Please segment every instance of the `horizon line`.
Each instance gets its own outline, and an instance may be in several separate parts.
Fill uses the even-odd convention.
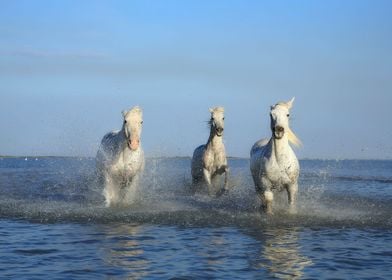
[[[7,158],[61,158],[81,158],[92,159],[96,157],[94,156],[80,156],[50,155],[35,155],[37,156],[29,155],[0,155],[0,159]],[[366,160],[373,161],[371,160],[377,161],[375,160],[384,161],[388,161],[392,160],[392,158],[319,158],[306,157],[302,158],[298,158],[298,160],[320,160],[329,161],[352,160]],[[179,158],[186,159],[184,158],[190,159],[193,157],[189,156],[147,156],[144,158],[149,159],[162,159]],[[227,156],[228,159],[241,159],[245,160],[250,159],[249,157],[233,156]]]

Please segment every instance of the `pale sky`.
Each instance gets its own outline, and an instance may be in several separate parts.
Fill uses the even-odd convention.
[[[392,100],[392,1],[180,1],[0,1],[0,155],[43,155],[94,156],[103,135],[110,130],[119,129],[122,123],[121,111],[137,104],[144,109],[143,147],[148,156],[191,156],[194,148],[207,141],[209,131],[205,122],[209,119],[208,108],[219,105],[226,108],[225,139],[227,153],[232,156],[248,157],[250,148],[256,140],[269,136],[269,105],[295,97],[291,126],[305,145],[296,151],[300,158],[327,158],[332,159],[355,158],[392,158],[392,127],[390,123]]]

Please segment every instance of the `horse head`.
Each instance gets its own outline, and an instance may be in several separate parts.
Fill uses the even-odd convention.
[[[271,130],[275,139],[282,139],[286,134],[289,141],[295,145],[300,145],[300,141],[292,131],[289,126],[290,114],[290,109],[292,108],[293,104],[295,98],[293,97],[290,101],[286,102],[279,102],[271,107],[270,114],[270,124]]]
[[[142,111],[140,107],[136,106],[128,111],[123,111],[122,113],[124,121],[123,122],[123,129],[126,139],[128,147],[132,150],[137,150],[139,147],[140,143],[140,139],[142,128],[143,121],[142,116]]]
[[[211,114],[211,117],[209,122],[211,130],[219,137],[220,137],[223,135],[224,127],[224,108],[222,107],[216,107],[214,108],[210,108],[209,110]]]

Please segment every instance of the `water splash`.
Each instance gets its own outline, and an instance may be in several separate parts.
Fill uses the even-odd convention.
[[[102,188],[96,179],[93,160],[50,160],[45,163],[34,161],[23,162],[21,166],[14,162],[15,166],[10,168],[2,166],[0,173],[1,183],[0,218],[25,219],[40,222],[62,222],[66,221],[102,223],[120,222],[139,223],[154,223],[201,226],[235,225],[253,227],[315,226],[358,227],[392,227],[391,214],[392,210],[390,200],[376,197],[371,198],[352,193],[333,191],[332,186],[346,183],[338,179],[331,180],[331,176],[323,170],[318,174],[304,169],[301,177],[297,215],[289,214],[287,210],[287,194],[283,192],[276,195],[275,214],[271,217],[259,215],[259,202],[256,196],[246,160],[231,161],[230,192],[217,199],[203,194],[193,194],[190,190],[189,159],[173,159],[152,159],[147,162],[145,173],[133,205],[127,208],[105,208],[102,193]]]

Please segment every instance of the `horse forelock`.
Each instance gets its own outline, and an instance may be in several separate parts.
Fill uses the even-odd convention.
[[[282,101],[281,101],[277,103],[273,106],[272,105],[273,109],[277,106],[281,106],[286,108],[289,109],[289,107],[287,103]]]
[[[130,113],[142,113],[142,111],[141,107],[137,106],[133,107],[129,112]]]
[[[224,113],[224,107],[220,106],[213,108],[213,113]]]
[[[127,118],[131,116],[140,115],[141,117],[142,113],[142,109],[138,106],[136,106],[134,107],[127,112],[126,113],[124,117]]]

